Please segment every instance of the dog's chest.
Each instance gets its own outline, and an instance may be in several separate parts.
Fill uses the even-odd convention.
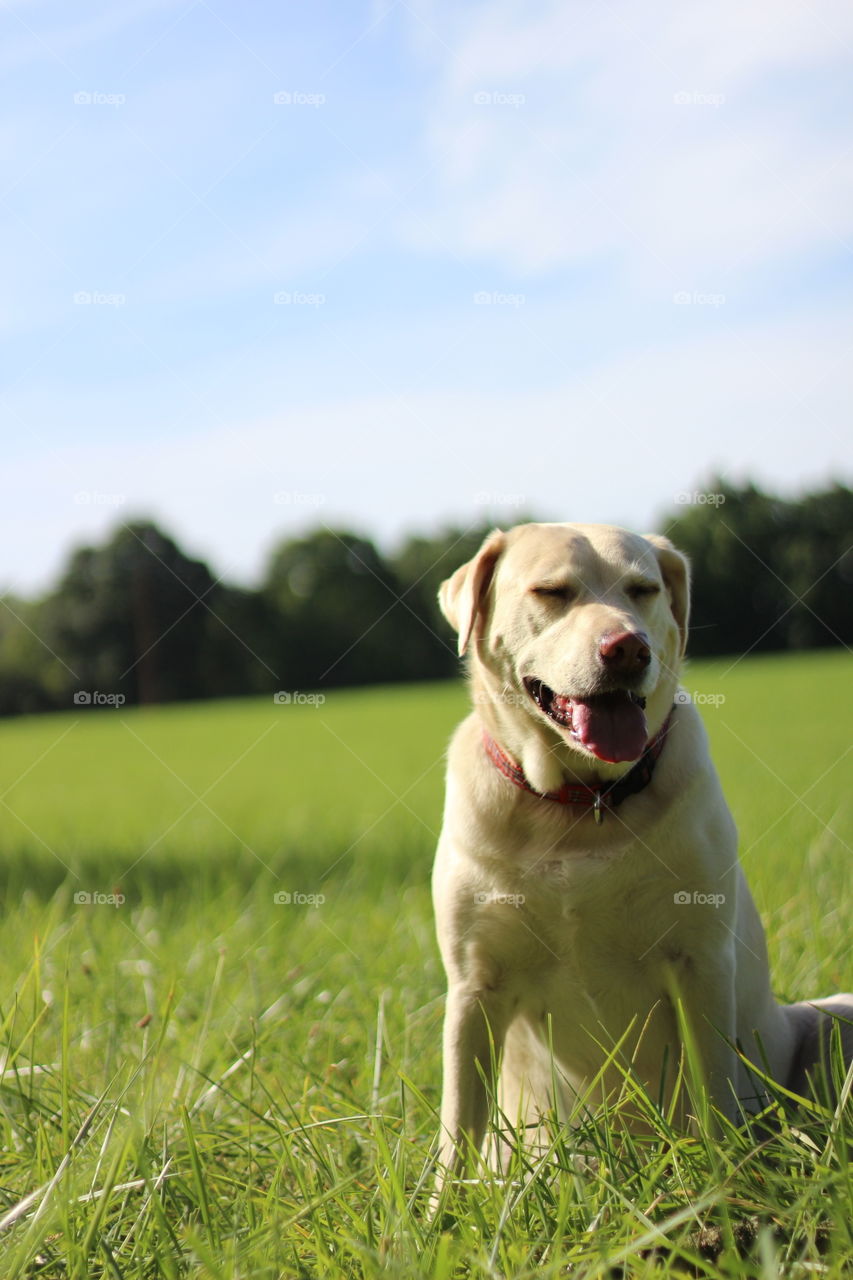
[[[639,957],[654,950],[657,941],[668,927],[672,894],[655,867],[651,870],[621,858],[579,857],[576,851],[572,856],[555,857],[552,850],[545,856],[528,862],[503,879],[503,900],[513,904],[518,918],[512,934],[520,929],[539,944],[539,958],[547,966],[552,962],[563,964],[581,976],[589,967],[634,965]]]
[[[604,846],[593,840],[584,843],[574,840],[566,848],[557,843],[543,845],[538,841],[520,847],[515,862],[514,873],[527,888],[531,899],[547,912],[555,908],[564,915],[600,907],[635,891],[648,876],[638,858],[627,855],[623,849]]]

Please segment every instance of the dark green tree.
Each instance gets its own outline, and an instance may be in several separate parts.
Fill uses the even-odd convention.
[[[693,603],[690,649],[694,656],[754,652],[853,642],[853,599],[849,584],[853,573],[853,493],[841,485],[800,500],[785,500],[766,494],[752,484],[736,487],[712,478],[706,492],[720,496],[722,502],[690,505],[667,518],[662,529],[690,558],[693,571]]]
[[[405,586],[371,541],[350,531],[323,529],[301,538],[284,542],[272,554],[262,592],[275,612],[279,623],[280,655],[277,665],[283,675],[282,688],[317,687],[421,679],[434,637],[407,598]]]
[[[123,694],[128,705],[204,697],[202,653],[208,631],[209,610],[217,605],[216,582],[206,565],[185,555],[171,538],[149,521],[121,526],[102,548],[84,547],[75,552],[55,591],[43,602],[41,634],[73,675],[68,681],[69,689]]]
[[[853,490],[836,484],[824,492],[807,496],[792,506],[789,534],[781,548],[779,571],[788,588],[792,605],[787,630],[788,648],[812,648],[853,643]]]
[[[450,528],[432,537],[410,536],[392,559],[392,566],[405,592],[405,599],[421,619],[429,642],[424,673],[430,678],[452,677],[459,668],[455,639],[439,608],[438,591],[442,582],[474,555],[493,525],[488,522],[464,529]]]
[[[7,592],[0,599],[0,716],[30,713],[54,709],[62,705],[67,673],[41,638],[43,606],[36,602],[27,601]]]

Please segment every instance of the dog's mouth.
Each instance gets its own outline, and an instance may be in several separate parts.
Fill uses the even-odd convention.
[[[637,760],[647,746],[647,726],[644,711],[647,699],[628,690],[622,689],[581,698],[558,694],[538,678],[526,677],[524,683],[528,693],[541,712],[575,741],[602,761],[614,763]]]

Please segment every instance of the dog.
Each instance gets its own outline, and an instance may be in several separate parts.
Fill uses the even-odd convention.
[[[853,994],[780,1007],[772,995],[763,928],[738,861],[736,830],[714,769],[700,716],[678,684],[688,634],[689,574],[687,559],[666,538],[604,525],[530,523],[490,534],[475,557],[441,585],[439,603],[468,661],[474,711],[458,728],[449,748],[445,812],[432,878],[437,934],[448,983],[444,1033],[439,1177],[461,1170],[484,1142],[492,1090],[501,1114],[532,1143],[547,1144],[547,1116],[568,1124],[624,1087],[626,1071],[684,1125],[698,1125],[702,1098],[734,1123],[764,1108],[768,1099],[761,1072],[799,1094],[826,1055],[829,1027],[837,1020],[847,1060],[853,1055]],[[496,1140],[487,1159],[498,1168],[509,1148]]]

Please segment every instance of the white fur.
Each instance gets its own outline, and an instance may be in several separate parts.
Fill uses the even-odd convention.
[[[532,674],[567,696],[591,689],[600,676],[599,643],[608,631],[642,631],[650,638],[651,660],[639,691],[646,696],[649,737],[664,724],[676,694],[687,630],[688,580],[686,561],[667,541],[605,526],[537,524],[492,534],[476,557],[442,586],[440,603],[469,654],[474,711],[459,727],[450,747],[444,823],[435,861],[433,886],[438,937],[449,985],[444,1030],[441,1163],[456,1169],[468,1139],[481,1146],[487,1121],[486,1078],[494,1055],[500,1059],[499,1101],[510,1121],[529,1124],[533,1138],[542,1114],[554,1107],[568,1121],[613,1047],[621,1042],[619,1057],[657,1098],[665,1061],[664,1101],[672,1090],[682,1045],[679,1006],[697,1048],[707,1089],[715,1105],[730,1118],[762,1106],[761,1090],[730,1047],[735,1044],[783,1083],[803,1086],[805,1069],[819,1054],[819,1014],[812,1005],[779,1006],[772,997],[763,929],[738,862],[736,832],[709,755],[704,727],[694,706],[678,702],[652,782],[596,825],[591,812],[528,794],[499,773],[482,748],[485,727],[539,792],[556,791],[563,781],[606,784],[633,766],[601,762],[538,709],[521,681]],[[565,601],[532,593],[532,587],[558,580],[572,583],[575,597]],[[612,1067],[589,1094],[591,1104],[619,1090],[621,1075]],[[625,590],[638,574],[660,583],[659,595],[632,599]],[[836,1011],[853,1018],[853,997],[834,997]]]

